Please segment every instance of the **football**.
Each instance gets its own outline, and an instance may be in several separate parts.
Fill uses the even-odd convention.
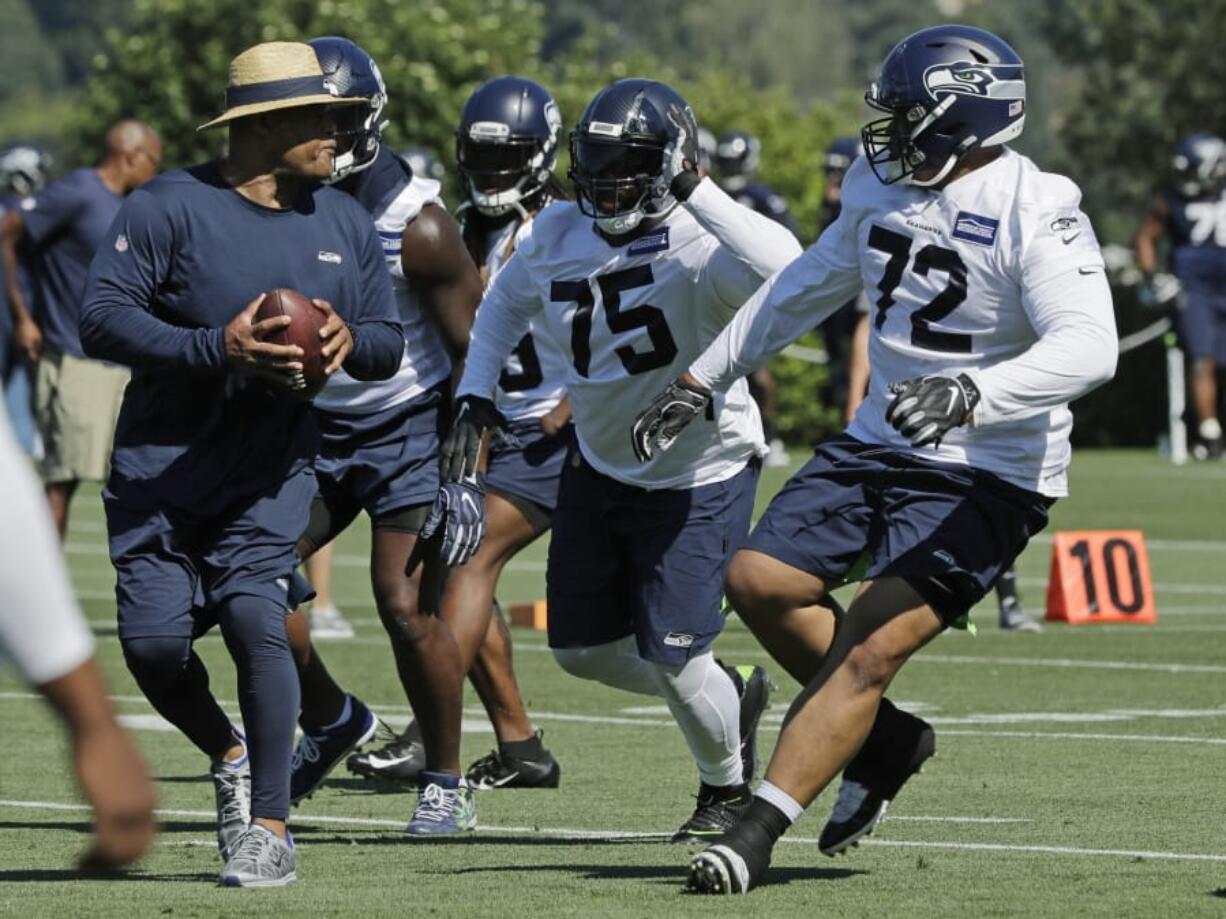
[[[318,335],[326,320],[326,314],[315,306],[308,297],[297,291],[285,287],[268,291],[256,314],[257,321],[283,316],[289,316],[292,322],[283,329],[267,336],[265,340],[273,344],[298,346],[303,352],[302,362],[303,366],[302,378],[293,393],[301,398],[310,400],[321,390],[327,379],[325,370],[327,362],[322,353],[323,340]]]

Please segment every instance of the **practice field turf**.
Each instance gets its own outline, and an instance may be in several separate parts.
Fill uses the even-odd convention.
[[[1225,466],[1171,468],[1148,453],[1082,452],[1074,460],[1073,497],[1056,506],[1052,528],[1023,556],[1020,571],[1024,601],[1035,611],[1043,604],[1052,529],[1141,527],[1149,539],[1158,605],[1157,626],[1048,626],[1041,635],[1002,634],[996,630],[994,602],[978,610],[979,634],[940,637],[903,670],[890,695],[937,724],[939,756],[907,787],[870,843],[835,861],[817,853],[815,840],[834,798],[829,789],[778,848],[767,886],[731,902],[682,895],[688,850],[664,841],[692,808],[697,777],[664,705],[569,678],[552,661],[541,633],[516,630],[517,669],[530,709],[564,767],[557,791],[498,791],[478,795],[480,829],[462,839],[411,842],[400,834],[415,801],[410,792],[338,775],[293,817],[301,883],[283,891],[217,890],[211,788],[200,755],[154,716],[125,671],[114,636],[112,587],[97,493],[79,496],[68,547],[74,581],[99,635],[100,655],[123,713],[159,778],[163,829],[155,851],[125,881],[73,881],[69,866],[87,841],[88,817],[73,793],[61,733],[42,705],[10,677],[0,677],[0,914],[17,916],[440,915],[461,917],[745,915],[782,916],[1226,916],[1226,593]],[[340,541],[336,586],[342,608],[358,622],[358,639],[324,647],[333,670],[394,726],[403,727],[408,711],[371,603],[365,566],[368,535],[363,523]],[[543,596],[544,544],[517,559],[499,594],[505,602]],[[211,635],[200,646],[226,710],[236,711],[233,671],[220,640]],[[743,625],[733,620],[717,649],[732,662],[768,662]],[[470,692],[463,752],[467,762],[489,750],[493,736]],[[796,686],[773,669],[780,688],[762,738],[765,757]],[[768,499],[784,476],[768,470],[759,494]]]

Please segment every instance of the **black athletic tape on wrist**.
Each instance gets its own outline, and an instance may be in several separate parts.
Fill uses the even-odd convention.
[[[670,191],[677,200],[683,202],[687,201],[695,189],[700,183],[702,178],[696,171],[686,170],[675,176],[670,185]]]

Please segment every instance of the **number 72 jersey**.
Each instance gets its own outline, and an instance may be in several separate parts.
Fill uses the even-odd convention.
[[[856,266],[870,305],[870,393],[848,432],[860,439],[911,449],[883,419],[891,383],[926,375],[978,374],[1023,354],[1060,323],[1094,320],[1090,312],[1079,318],[1079,280],[1102,285],[1103,260],[1091,225],[1079,208],[1080,192],[1069,179],[1039,171],[1030,160],[1006,148],[998,158],[937,191],[904,185],[881,185],[861,162],[844,182],[844,212],[820,242],[834,258]],[[954,429],[938,449],[924,448],[917,454],[983,468],[1027,489],[1053,495],[1065,494],[1072,417],[1066,405],[1029,411],[1024,372],[1016,378],[1012,417],[996,418],[991,425]]]
[[[488,374],[531,321],[535,335],[547,336],[567,360],[565,388],[570,398],[580,447],[585,458],[597,471],[624,483],[650,489],[690,488],[728,479],[764,450],[760,416],[743,380],[717,396],[707,416],[694,422],[671,448],[640,464],[633,453],[630,432],[636,415],[716,337],[736,310],[760,285],[762,278],[735,257],[683,207],[678,207],[658,226],[628,244],[614,247],[596,233],[592,221],[567,201],[545,207],[533,220],[530,232],[492,284],[479,310],[460,391],[487,394]]]

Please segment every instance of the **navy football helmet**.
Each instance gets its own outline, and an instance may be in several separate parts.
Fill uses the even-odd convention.
[[[1025,84],[1022,60],[1006,42],[986,30],[960,25],[947,25],[924,29],[902,40],[886,57],[878,78],[866,92],[866,102],[873,108],[886,113],[887,117],[867,123],[860,134],[871,166],[879,181],[888,184],[904,179],[915,185],[929,187],[942,181],[962,157],[976,148],[1001,145],[1021,135],[1025,117]]]
[[[380,148],[383,128],[387,123],[379,120],[387,101],[386,87],[374,59],[359,46],[347,38],[329,36],[312,39],[310,42],[326,78],[339,97],[365,99],[369,105],[336,106],[337,127],[334,133],[337,143],[332,175],[327,181],[333,183],[368,167],[374,160]]]
[[[718,143],[714,134],[708,128],[699,125],[697,140],[699,158],[697,164],[702,171],[707,173],[711,171]]]
[[[631,78],[620,80],[600,91],[591,101],[570,136],[571,164],[569,175],[575,187],[578,207],[607,235],[619,236],[634,231],[645,218],[665,217],[678,202],[660,183],[665,148],[679,144],[683,157],[696,165],[699,161],[698,130],[693,111],[682,95],[663,83],[647,79]]]
[[[0,192],[8,191],[24,197],[35,193],[43,188],[47,181],[52,164],[52,158],[45,150],[33,144],[20,142],[9,145],[0,153]]]
[[[422,147],[410,146],[397,151],[397,155],[409,165],[414,175],[435,180],[441,182],[445,179],[446,169],[442,162],[428,150]]]
[[[730,131],[721,135],[718,139],[713,161],[713,172],[723,188],[732,193],[740,191],[749,185],[755,177],[760,164],[761,144],[757,137],[743,131]]]
[[[1215,194],[1220,190],[1226,177],[1226,143],[1221,138],[1206,132],[1196,132],[1181,139],[1177,145],[1172,164],[1176,174],[1176,189],[1181,197],[1190,199]]]
[[[500,217],[516,209],[525,217],[529,200],[542,191],[556,163],[562,124],[558,106],[548,91],[538,83],[524,77],[504,76],[490,80],[474,91],[465,104],[456,134],[456,159],[462,188],[470,203],[485,217]]]
[[[834,174],[843,174],[858,157],[865,155],[861,138],[850,136],[834,138],[825,150],[823,161],[823,169],[827,176]]]

